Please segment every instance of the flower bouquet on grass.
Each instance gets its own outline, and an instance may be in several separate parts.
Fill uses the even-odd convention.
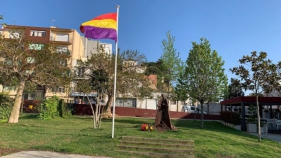
[[[152,131],[153,130],[153,126],[152,126],[149,124],[142,124],[141,126],[141,130],[144,131]]]

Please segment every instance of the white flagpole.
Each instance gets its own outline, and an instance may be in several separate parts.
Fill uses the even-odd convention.
[[[112,121],[112,138],[114,138],[114,126],[115,112],[116,96],[116,84],[117,68],[117,63],[118,47],[118,39],[119,41],[118,35],[119,37],[118,32],[118,22],[119,10],[120,6],[119,5],[115,6],[117,7],[117,14],[116,19],[117,27],[116,25],[117,29],[116,27],[117,40],[115,44],[115,50],[116,48],[115,55],[115,64],[114,79],[114,89],[113,102],[113,106]]]

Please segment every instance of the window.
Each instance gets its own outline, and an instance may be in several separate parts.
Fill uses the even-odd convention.
[[[63,87],[59,87],[57,88],[52,88],[52,92],[55,93],[65,93],[65,88]]]
[[[32,57],[27,57],[27,63],[34,63],[35,61],[36,60]]]
[[[17,32],[10,32],[9,34],[9,38],[16,39],[20,37],[20,34]]]
[[[5,91],[16,91],[16,87],[14,86],[6,86],[2,89]]]
[[[35,30],[31,30],[30,32],[30,36],[44,37],[46,36],[46,31]]]
[[[57,34],[56,37],[56,41],[60,41],[67,42],[69,41],[69,35],[67,34]]]
[[[25,94],[24,96],[24,100],[43,100],[44,98],[44,90],[37,90],[33,93]]]
[[[78,74],[77,72],[78,77],[83,77],[85,72],[85,68],[78,68]]]
[[[67,66],[67,60],[61,60],[59,61],[60,65],[65,66]]]
[[[57,53],[62,54],[67,54],[68,52],[68,47],[64,46],[58,46],[57,49]]]
[[[136,107],[136,98],[116,98],[116,106],[127,107]]]
[[[35,100],[35,93],[31,93],[33,94],[25,94],[24,96],[24,100]]]
[[[42,49],[44,46],[44,44],[29,44],[29,49],[32,50],[42,50]]]
[[[59,87],[58,90],[59,93],[64,93],[65,92],[65,88],[63,87]]]

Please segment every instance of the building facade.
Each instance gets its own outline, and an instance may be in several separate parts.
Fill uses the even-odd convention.
[[[46,27],[24,26],[9,25],[5,25],[0,31],[1,35],[5,38],[24,38],[30,41],[29,49],[33,49],[40,50],[44,44],[57,44],[57,53],[67,53],[72,57],[67,62],[68,66],[72,69],[77,65],[77,60],[85,60],[93,54],[98,53],[97,48],[102,45],[102,46],[106,46],[106,51],[111,54],[112,48],[111,44],[105,43],[101,43],[97,41],[88,40],[79,34],[76,30],[72,29],[59,28],[52,26],[48,28]],[[67,89],[64,87],[60,87],[56,89],[45,89],[39,85],[35,93],[26,95],[24,96],[24,100],[40,100],[44,98],[44,97],[48,98],[55,95],[66,100],[73,100],[73,96],[71,96],[71,89]],[[16,90],[8,87],[3,87],[1,84],[0,88],[0,92],[8,92],[12,98],[16,95]]]
[[[85,61],[89,58],[94,54],[99,53],[98,50],[99,47],[103,47],[105,52],[112,55],[112,44],[108,43],[101,43],[98,41],[90,40],[79,34],[76,30],[72,29],[59,28],[54,26],[48,27],[25,26],[7,25],[1,29],[0,32],[5,38],[25,38],[32,42],[29,47],[32,49],[40,50],[44,44],[57,44],[57,53],[68,53],[71,57],[67,64],[73,70],[77,65],[77,61],[80,60]],[[71,88],[67,89],[64,87],[60,87],[56,89],[45,89],[39,86],[34,94],[28,94],[24,96],[24,100],[40,100],[46,97],[47,98],[51,97],[55,95],[69,102],[74,102],[74,98],[84,98],[83,95],[78,92],[73,91]],[[121,97],[116,99],[116,106],[123,107],[130,107],[144,109],[157,109],[157,103],[161,93],[157,93],[153,93],[153,97],[140,99],[141,98],[127,98],[125,99]],[[181,111],[184,104],[190,104],[189,100],[185,102],[178,102],[170,101],[170,111]],[[4,87],[0,84],[0,92],[5,92],[9,93],[11,97],[15,97],[17,91],[8,87]],[[148,77],[152,83],[149,87],[155,90],[157,83],[157,75],[152,75]],[[142,73],[146,70],[143,68],[138,68],[136,71],[139,73]],[[135,64],[134,61],[128,61],[123,64]],[[73,87],[73,83],[70,83],[70,87]],[[96,94],[89,94],[94,96]]]

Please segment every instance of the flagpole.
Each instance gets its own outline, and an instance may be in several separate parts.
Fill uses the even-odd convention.
[[[115,50],[116,48],[115,55],[115,64],[114,79],[114,88],[113,103],[113,107],[112,122],[112,138],[114,138],[114,126],[115,112],[116,96],[116,84],[117,68],[117,63],[118,47],[118,42],[119,38],[118,31],[118,22],[119,10],[120,6],[118,5],[116,6],[117,10],[116,21],[116,25],[117,27],[116,28],[117,40],[115,44]]]

